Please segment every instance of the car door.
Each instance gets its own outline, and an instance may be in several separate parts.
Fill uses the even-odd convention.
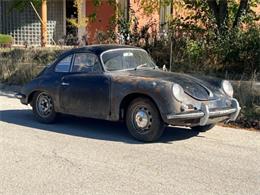
[[[98,58],[95,54],[91,53],[75,53],[74,56],[70,74],[64,75],[61,81],[60,92],[60,103],[64,111],[71,114],[81,116],[93,118],[105,119],[109,119],[110,107],[110,77],[104,74],[102,70],[100,62]]]
[[[59,112],[61,111],[59,99],[59,92],[61,81],[61,80],[65,75],[70,74],[71,64],[73,58],[73,54],[69,54],[60,58],[53,66],[53,67],[54,68],[50,67],[48,73],[41,76],[39,80],[39,88],[48,92],[51,96],[53,98],[56,111]]]

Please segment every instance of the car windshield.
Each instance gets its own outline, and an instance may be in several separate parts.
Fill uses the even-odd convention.
[[[126,70],[130,69],[149,68],[155,68],[156,66],[152,59],[146,51],[141,49],[119,49],[117,50],[113,50],[106,52],[102,55],[102,60],[107,71],[111,71]]]

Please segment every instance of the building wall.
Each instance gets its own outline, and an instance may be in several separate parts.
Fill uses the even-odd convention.
[[[89,38],[88,37],[88,42],[91,44],[96,43],[96,36],[97,32],[104,32],[110,29],[111,28],[116,30],[116,27],[110,26],[111,18],[117,14],[117,11],[108,2],[108,0],[103,0],[101,6],[95,7],[92,0],[86,0],[86,16],[90,15],[96,11],[96,17],[95,21],[89,23],[86,28],[86,32]],[[154,12],[154,13],[149,15],[145,14],[144,13],[143,9],[140,9],[140,3],[142,3],[138,0],[117,0],[119,1],[117,2],[121,4],[120,8],[126,18],[129,16],[129,10],[127,10],[130,6],[134,11],[135,15],[138,20],[139,26],[138,26],[140,29],[146,25],[149,24],[149,25],[154,24],[153,26],[154,27],[149,29],[149,32],[155,31],[157,32],[159,31],[160,21],[160,16],[158,12]],[[130,5],[126,4],[129,3]]]
[[[41,24],[34,11],[32,7],[28,7],[21,11],[14,10],[10,12],[10,1],[4,0],[0,0],[0,17],[1,15],[0,23],[1,21],[0,33],[13,35],[14,40],[14,44],[22,45],[26,42],[32,45],[39,45],[41,39],[40,35],[41,29]],[[56,42],[63,37],[64,33],[64,10],[62,9],[63,5],[63,1],[48,1],[48,22],[47,26],[48,30],[48,44],[52,44],[52,37]]]
[[[89,23],[86,28],[86,32],[88,37],[88,42],[91,43],[96,43],[96,41],[95,37],[98,31],[106,32],[110,27],[110,22],[113,16],[115,16],[116,12],[116,11],[113,6],[110,5],[108,1],[109,0],[103,0],[100,6],[96,7],[93,5],[93,1],[91,0],[86,0],[86,15],[88,16],[95,12],[96,12],[96,19],[93,21],[89,22]]]

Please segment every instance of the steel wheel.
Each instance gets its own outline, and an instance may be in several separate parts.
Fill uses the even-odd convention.
[[[140,134],[144,134],[148,131],[150,130],[152,123],[152,116],[151,111],[150,111],[144,106],[139,106],[141,107],[137,107],[133,113],[132,118],[132,120],[133,124],[137,130]]]
[[[53,102],[50,96],[49,96],[45,93],[41,93],[37,98],[37,106],[36,104],[37,111],[41,117],[47,117],[52,113],[53,109]]]
[[[45,92],[39,92],[41,93],[37,93],[34,95],[33,104],[33,111],[36,117],[40,122],[49,123],[53,122],[55,120],[56,114],[55,110],[54,109],[54,104],[53,100],[49,94]]]
[[[137,98],[131,102],[127,110],[126,117],[126,124],[131,135],[135,137],[137,139],[141,141],[150,142],[159,139],[162,134],[164,130],[165,125],[161,118],[160,114],[156,106],[150,99],[146,98]]]

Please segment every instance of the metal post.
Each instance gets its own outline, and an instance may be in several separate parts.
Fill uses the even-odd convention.
[[[172,64],[173,58],[172,60],[173,56],[173,42],[171,38],[170,41],[170,65],[169,70],[171,73],[172,69]]]

